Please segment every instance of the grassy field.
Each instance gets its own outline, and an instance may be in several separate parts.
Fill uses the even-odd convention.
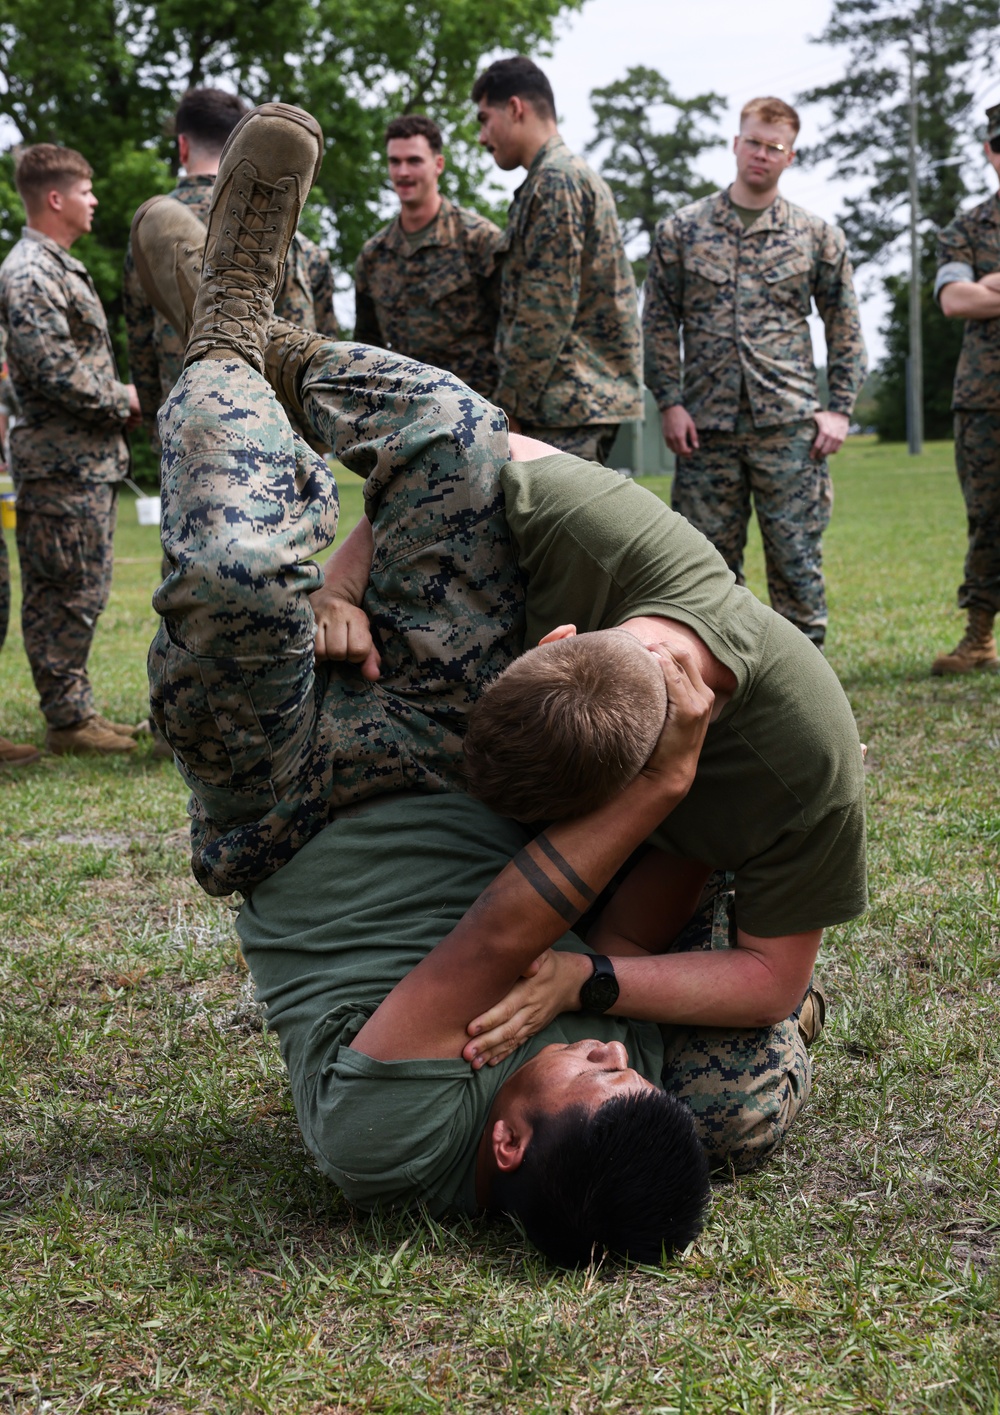
[[[929,660],[961,633],[953,598],[963,551],[963,517],[948,444],[931,445],[920,459],[857,439],[835,461],[836,502],[826,557],[831,603],[830,659],[845,683],[869,748],[872,909],[864,919],[828,933],[820,964],[834,1007],[817,1049],[814,1097],[783,1150],[761,1173],[717,1186],[711,1220],[696,1248],[668,1269],[554,1275],[502,1226],[354,1217],[303,1152],[274,1039],[261,1031],[227,907],[201,895],[186,871],[184,794],[172,767],[138,751],[130,760],[44,759],[36,768],[0,778],[0,1412],[461,1412],[761,1412],[1000,1412],[1000,1023],[1000,804],[1000,677],[931,680]],[[144,654],[154,623],[149,601],[159,559],[155,532],[137,527],[126,503],[118,538],[114,590],[91,660],[101,710],[127,720],[144,715]],[[1,730],[14,738],[42,740],[30,679],[15,628],[0,660]],[[360,512],[357,482],[344,493],[346,523]],[[751,583],[764,583],[755,542]]]

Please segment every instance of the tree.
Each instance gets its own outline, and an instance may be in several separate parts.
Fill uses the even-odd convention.
[[[618,81],[590,93],[596,123],[596,136],[587,146],[587,153],[607,150],[600,169],[614,195],[626,244],[645,238],[640,258],[633,262],[638,280],[645,278],[646,260],[658,221],[688,203],[713,192],[716,186],[699,176],[692,165],[705,150],[720,145],[722,139],[706,132],[701,121],[716,122],[726,103],[722,96],[709,92],[687,100],[679,98],[658,70],[635,65]],[[675,115],[672,125],[660,130],[653,126],[652,111],[670,109]]]
[[[971,142],[981,121],[982,84],[1000,48],[1000,2],[994,0],[869,0],[834,0],[831,20],[816,42],[848,48],[845,77],[800,95],[800,103],[827,102],[832,116],[822,141],[803,155],[807,162],[833,158],[838,177],[865,183],[860,193],[847,198],[841,217],[855,261],[883,267],[898,255],[908,224],[909,49],[912,45],[917,83],[918,176],[921,228],[924,342],[925,428],[930,437],[951,433],[945,391],[950,389],[962,333],[961,323],[943,318],[932,297],[936,229],[948,222],[969,196],[983,191]],[[891,303],[884,330],[888,350],[880,371],[878,428],[881,436],[898,436],[905,421],[905,356],[909,345],[908,280],[896,275],[883,276]]]
[[[450,136],[448,188],[469,204],[483,206],[479,191],[488,160],[474,143],[469,92],[482,55],[496,49],[536,50],[551,38],[556,15],[578,8],[583,0],[428,0],[418,6],[406,0],[211,0],[0,0],[0,115],[13,122],[23,142],[58,141],[79,148],[95,168],[95,188],[100,200],[93,235],[73,248],[88,265],[114,321],[119,308],[120,272],[131,215],[145,197],[172,186],[174,157],[167,125],[180,94],[192,84],[220,82],[255,102],[280,99],[307,107],[324,125],[326,156],[306,222],[343,272],[350,268],[360,246],[381,221],[386,183],[382,132],[389,116],[427,107]],[[5,254],[23,219],[10,198],[10,158],[0,171],[0,256]]]

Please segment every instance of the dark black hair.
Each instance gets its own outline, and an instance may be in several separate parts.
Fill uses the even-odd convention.
[[[613,1098],[592,1115],[578,1108],[532,1118],[533,1133],[518,1169],[494,1175],[490,1207],[518,1218],[532,1242],[554,1263],[572,1269],[608,1255],[654,1265],[692,1241],[703,1227],[710,1194],[708,1158],[696,1134],[692,1114],[678,1099],[660,1091],[649,1090]]]
[[[174,120],[174,132],[207,147],[221,149],[236,126],[248,110],[246,103],[236,94],[214,87],[199,87],[188,90],[180,100]]]
[[[443,149],[442,131],[434,120],[423,114],[406,114],[391,120],[385,129],[385,142],[395,139],[405,139],[423,136],[427,141],[432,153],[439,154]]]
[[[481,102],[494,106],[502,105],[515,96],[529,102],[544,116],[554,119],[556,115],[555,101],[551,84],[540,68],[529,57],[518,55],[496,61],[489,65],[476,80],[472,90],[472,101],[477,104]]]

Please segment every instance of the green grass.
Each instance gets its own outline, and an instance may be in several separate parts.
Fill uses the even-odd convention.
[[[1000,678],[930,679],[929,660],[961,632],[953,597],[963,556],[963,514],[947,444],[931,445],[919,460],[859,439],[834,462],[837,500],[825,552],[831,603],[830,658],[846,685],[869,748],[872,909],[864,919],[828,933],[821,962],[834,1009],[817,1049],[814,1097],[781,1153],[758,1174],[718,1186],[711,1221],[693,1252],[666,1270],[552,1275],[503,1226],[355,1218],[303,1153],[274,1039],[261,1032],[226,906],[202,896],[186,872],[184,794],[171,767],[139,751],[129,760],[47,759],[0,785],[0,1412],[468,1412],[907,1412],[1000,1412],[1000,1143],[997,1077],[1000,1072],[1000,811],[997,788]],[[144,662],[159,555],[155,532],[138,528],[124,505],[113,593],[91,660],[101,710],[128,719],[143,715]],[[4,732],[42,740],[30,679],[15,629],[0,660]],[[359,484],[348,479],[345,526],[360,512]],[[751,584],[764,584],[758,544],[751,544]]]

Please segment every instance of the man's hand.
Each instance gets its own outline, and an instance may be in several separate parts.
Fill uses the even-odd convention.
[[[695,423],[684,407],[678,404],[666,409],[661,415],[661,424],[664,438],[669,449],[677,456],[688,455],[701,447]]]
[[[813,415],[819,432],[810,450],[810,457],[814,460],[819,460],[832,455],[839,451],[847,435],[849,428],[849,419],[847,415],[828,411],[818,411]]]
[[[309,596],[316,621],[315,653],[317,658],[352,662],[360,665],[362,676],[372,682],[379,678],[380,657],[372,639],[368,617],[363,610],[328,585],[324,585]]]
[[[136,387],[133,383],[125,386],[128,394],[129,408],[128,416],[125,425],[127,429],[132,429],[140,424],[142,417],[142,413]]]
[[[593,973],[589,955],[554,951],[549,948],[533,962],[503,999],[469,1024],[467,1031],[472,1040],[463,1048],[462,1057],[478,1070],[484,1065],[495,1065],[537,1033],[562,1012],[579,1010],[580,987]]]
[[[698,761],[715,702],[715,694],[705,683],[695,656],[689,648],[678,645],[654,644],[649,649],[658,659],[663,673],[668,699],[664,724],[655,747],[641,774],[653,779],[665,787],[668,795],[683,799],[695,778]]]

